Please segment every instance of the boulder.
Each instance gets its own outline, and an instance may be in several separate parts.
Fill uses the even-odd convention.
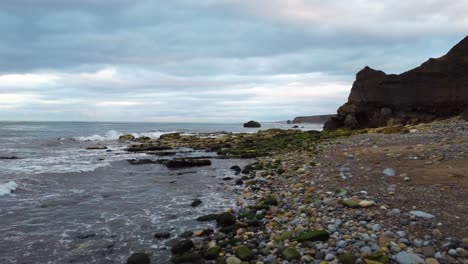
[[[180,255],[185,253],[191,250],[194,246],[194,244],[192,240],[188,239],[184,239],[184,240],[177,241],[172,247],[171,249],[171,253]]]
[[[235,172],[236,175],[240,174],[242,170],[240,166],[236,165],[235,165],[231,167],[230,166],[230,170],[236,171]]]
[[[337,110],[337,116],[329,119],[324,126],[324,130],[334,130],[342,127],[353,128],[370,128],[382,126],[404,124],[412,124],[422,122],[429,122],[436,119],[461,115],[468,107],[468,36],[443,56],[436,59],[430,59],[418,67],[399,75],[386,73],[366,67],[357,74],[347,102]]]
[[[236,218],[233,214],[226,212],[223,213],[219,214],[217,218],[216,217],[216,221],[218,225],[224,227],[234,225],[236,222]]]
[[[133,141],[135,138],[135,136],[131,134],[124,134],[126,135],[121,135],[118,140],[120,141],[118,142],[124,142]]]
[[[194,199],[191,204],[191,207],[195,207],[202,204],[203,202],[199,199]]]
[[[235,256],[239,258],[239,259],[243,261],[247,261],[251,259],[254,255],[253,251],[251,250],[247,247],[242,245],[243,246],[239,246],[233,251],[235,252]]]
[[[155,232],[154,238],[159,239],[168,239],[170,236],[171,235],[170,232],[157,232],[156,234]]]
[[[257,128],[261,127],[261,124],[259,122],[255,121],[251,120],[253,121],[249,121],[243,124],[243,127],[248,128]]]
[[[144,253],[133,253],[127,260],[127,264],[150,264],[150,259],[148,255]]]
[[[220,214],[210,214],[202,216],[201,216],[196,219],[198,221],[203,222],[216,221],[219,215]]]

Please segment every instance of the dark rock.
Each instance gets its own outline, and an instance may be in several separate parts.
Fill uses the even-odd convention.
[[[218,219],[219,214],[209,214],[207,215],[198,217],[196,220],[202,222],[214,221]]]
[[[292,124],[292,121],[291,120],[287,120],[286,124],[287,123],[288,124]]]
[[[154,237],[157,239],[167,239],[172,235],[168,232],[158,232],[156,233],[155,233]]]
[[[132,152],[155,151],[157,151],[168,150],[172,149],[171,147],[154,143],[146,143],[144,144],[135,144],[130,146],[125,150]]]
[[[226,212],[219,214],[217,218],[216,219],[217,224],[224,227],[234,225],[236,222],[236,218],[233,214]]]
[[[107,146],[99,144],[95,144],[97,145],[91,145],[84,148],[87,150],[106,150],[107,148]]]
[[[243,185],[243,183],[244,183],[242,179],[238,179],[235,181],[235,185]]]
[[[230,166],[230,170],[236,171],[235,172],[237,176],[240,172],[241,173],[242,170],[240,166],[236,165],[231,167]]]
[[[78,235],[78,238],[81,239],[86,239],[91,238],[96,236],[96,233],[84,233],[86,234],[82,234]]]
[[[225,177],[221,179],[224,181],[232,180],[234,178],[230,177]]]
[[[254,168],[255,167],[251,164],[250,164],[248,165],[247,165],[243,168],[242,173],[245,174],[249,174]]]
[[[322,241],[324,242],[328,240],[330,236],[330,235],[327,231],[323,230],[317,230],[313,231],[305,231],[300,233],[297,237],[297,241],[301,242],[306,241]]]
[[[171,263],[178,264],[186,263],[186,264],[190,263],[191,264],[199,264],[203,263],[203,256],[199,253],[186,253],[184,254],[179,256],[175,256],[171,258]]]
[[[221,252],[221,248],[218,246],[215,246],[208,248],[205,254],[205,258],[208,260],[213,260],[217,258]]]
[[[151,138],[146,136],[141,136],[143,137],[135,138],[134,141],[141,142],[146,142],[151,141]]]
[[[192,207],[195,207],[203,203],[200,199],[194,199],[191,204]]]
[[[169,134],[165,134],[161,135],[159,139],[162,140],[167,140],[169,141],[181,139],[181,137],[180,133],[167,133]]]
[[[442,57],[437,59],[430,59],[419,67],[398,75],[393,74],[389,75],[383,72],[366,67],[358,73],[347,102],[337,110],[337,116],[328,120],[324,126],[324,130],[333,130],[341,127],[354,128],[360,128],[411,124],[421,122],[428,122],[435,119],[444,118],[460,115],[468,108],[468,36]]]
[[[172,159],[174,160],[169,160],[165,162],[165,164],[168,168],[173,169],[181,168],[194,167],[205,166],[209,166],[211,165],[211,161],[210,160],[198,159]]]
[[[19,159],[17,156],[0,156],[0,160],[12,160]]]
[[[148,255],[144,253],[133,253],[127,260],[127,264],[150,264],[150,259]]]
[[[257,128],[261,127],[261,124],[259,122],[255,121],[251,120],[253,121],[248,121],[248,122],[243,124],[243,127],[248,128]]]
[[[178,241],[172,246],[171,251],[174,254],[180,255],[185,253],[191,250],[194,246],[194,244],[192,240],[188,239],[186,239]]]
[[[150,159],[130,159],[126,161],[128,162],[132,165],[142,165],[151,164],[160,163],[159,161],[155,161]]]
[[[182,233],[178,236],[180,237],[183,238],[188,238],[192,237],[194,233],[191,231],[186,231]]]

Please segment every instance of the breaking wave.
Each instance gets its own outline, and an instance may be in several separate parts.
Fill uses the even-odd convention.
[[[16,190],[18,186],[16,182],[14,181],[10,181],[2,184],[0,184],[0,196],[7,195]]]
[[[91,136],[84,136],[76,137],[73,139],[80,141],[112,141],[117,140],[120,136],[125,134],[126,133],[122,133],[115,130],[111,130],[109,131],[103,135],[96,134]],[[161,132],[163,131],[151,131],[153,132],[135,133],[129,133],[131,134],[136,137],[136,138],[146,136],[144,137],[149,137],[153,139],[158,139],[161,135],[170,133],[174,133],[178,131]]]

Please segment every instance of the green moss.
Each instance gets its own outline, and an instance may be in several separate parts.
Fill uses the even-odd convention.
[[[330,235],[327,231],[323,230],[316,230],[312,231],[305,231],[300,233],[297,237],[297,241],[301,242],[308,241],[321,241],[325,242],[326,241],[329,239]]]

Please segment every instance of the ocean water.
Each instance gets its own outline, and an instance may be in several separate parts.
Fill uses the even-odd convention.
[[[204,132],[256,132],[258,129],[246,129],[240,124],[174,124],[152,123],[96,123],[74,122],[0,122],[0,157],[17,157],[17,159],[0,159],[0,263],[123,263],[132,252],[143,251],[151,253],[154,263],[167,263],[170,255],[168,242],[153,239],[155,231],[170,231],[173,239],[183,231],[200,229],[208,225],[194,221],[198,216],[221,211],[235,206],[236,193],[240,190],[231,182],[222,181],[225,176],[235,177],[229,169],[232,165],[246,166],[250,160],[228,160],[212,159],[212,166],[174,170],[170,170],[158,164],[130,165],[128,159],[155,159],[159,158],[141,153],[126,153],[127,144],[118,142],[118,136],[128,133],[156,138],[165,133],[178,132],[194,134]],[[291,124],[265,123],[261,129],[274,128],[290,128]],[[98,143],[105,144],[109,150],[84,150],[86,146]],[[195,209],[189,206],[194,198],[203,200],[203,204]],[[320,129],[320,124],[301,125],[303,129]],[[195,153],[176,154],[210,156],[216,153]]]

